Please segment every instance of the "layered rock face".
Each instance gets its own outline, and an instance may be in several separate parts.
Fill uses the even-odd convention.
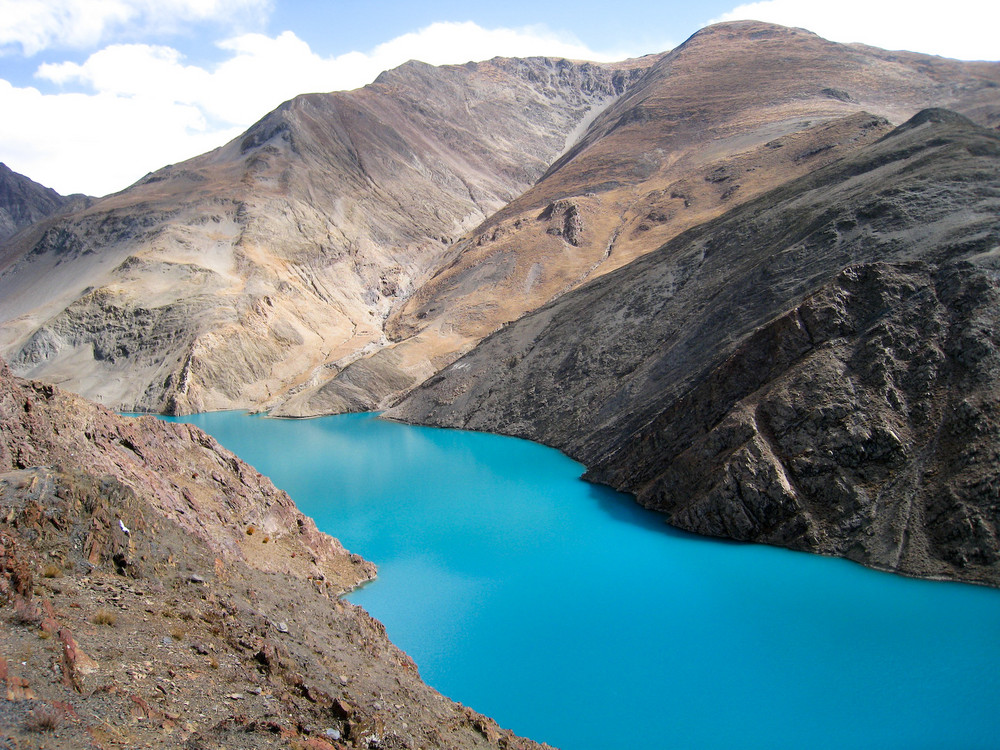
[[[271,113],[240,138],[211,153],[152,174],[133,187],[62,219],[41,222],[0,252],[0,319],[5,320],[0,343],[16,372],[54,382],[118,408],[178,412],[267,405],[287,397],[306,385],[324,382],[355,359],[381,345],[383,320],[393,305],[421,283],[452,240],[528,188],[563,150],[577,125],[621,93],[648,61],[609,66],[544,59],[498,61],[437,68],[414,62],[383,75],[371,85],[354,92],[300,96]],[[371,408],[375,403],[363,393],[360,402],[341,399],[329,411]],[[425,366],[399,376],[409,384],[429,375]]]
[[[1000,351],[996,335],[1000,306],[1000,135],[949,111],[923,112],[883,139],[811,175],[795,180],[674,239],[655,252],[573,292],[495,333],[388,413],[397,419],[513,434],[555,445],[587,464],[589,478],[634,493],[643,505],[663,512],[672,524],[697,532],[847,557],[871,566],[910,574],[1000,585],[1000,489],[995,474],[1000,446]]]
[[[450,701],[423,684],[413,662],[390,643],[381,624],[336,595],[374,576],[374,565],[346,551],[299,512],[285,493],[196,428],[144,418],[128,420],[52,386],[16,379],[0,361],[0,612],[4,619],[0,665],[0,686],[8,700],[0,704],[0,743],[57,750],[130,746],[249,748],[281,747],[329,750],[348,747],[535,748],[536,744],[514,737],[491,720]]]

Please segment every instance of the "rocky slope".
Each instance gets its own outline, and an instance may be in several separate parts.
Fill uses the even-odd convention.
[[[1000,123],[1000,63],[964,63],[928,56],[831,43],[807,31],[748,21],[709,26],[658,61],[638,83],[596,119],[584,136],[546,172],[539,182],[456,244],[434,277],[420,288],[390,317],[386,330],[399,341],[394,357],[411,350],[465,349],[500,326],[577,286],[649,252],[676,235],[789,180],[805,175],[874,142],[922,108],[939,105],[964,113],[990,128]]]
[[[1000,282],[1000,135],[947,111],[930,109],[870,146],[676,237],[661,248],[500,330],[388,413],[396,419],[520,435],[559,447],[588,465],[590,478],[630,492],[677,526],[701,533],[847,557],[871,566],[910,574],[1000,585],[1000,489],[995,470],[1000,453]]]
[[[15,379],[0,362],[0,696],[0,742],[4,747],[107,748],[126,746],[242,748],[277,747],[318,750],[341,748],[538,747],[507,733],[490,720],[448,700],[422,683],[413,662],[389,642],[382,625],[336,595],[375,575],[373,565],[348,552],[297,511],[287,495],[196,428],[146,418],[129,420],[48,385]]]
[[[0,252],[0,346],[16,372],[59,384],[114,407],[181,412],[265,405],[313,382],[324,381],[382,341],[382,322],[392,306],[421,282],[453,239],[523,192],[565,148],[574,128],[620,94],[650,61],[605,65],[536,58],[434,68],[414,61],[382,75],[375,83],[353,92],[299,96],[265,117],[240,138],[213,152],[152,174],[136,185],[66,217],[41,222]],[[373,404],[340,403],[340,410]]]
[[[83,205],[87,201],[84,196],[64,196],[12,170],[4,164],[0,162],[0,245],[19,231],[43,219],[72,205]]]

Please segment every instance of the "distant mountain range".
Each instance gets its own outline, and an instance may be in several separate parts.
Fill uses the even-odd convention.
[[[572,141],[574,130],[637,79],[653,59],[613,66],[550,60],[501,60],[438,69],[415,61],[380,76],[376,83],[354,92],[300,96],[265,117],[241,137],[215,151],[148,176],[135,185],[72,214],[41,221],[11,240],[0,254],[0,319],[4,320],[2,350],[16,372],[52,381],[117,408],[178,412],[271,405],[312,384],[324,382],[352,362],[384,346],[383,319],[433,272],[453,241],[528,188]],[[422,361],[412,378],[433,372],[431,364]],[[370,400],[341,404],[343,409],[369,407]]]

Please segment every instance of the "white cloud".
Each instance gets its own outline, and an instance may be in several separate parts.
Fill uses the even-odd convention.
[[[816,2],[809,0],[764,0],[739,6],[710,22],[752,19],[808,29],[830,40],[844,43],[859,42],[892,50],[907,50],[967,60],[1000,60],[1000,3],[983,0],[954,0],[929,2],[918,0],[840,0],[836,3]]]
[[[246,26],[260,23],[270,9],[271,0],[0,0],[0,47],[19,46],[24,54],[31,56],[42,50],[54,47],[86,48],[96,46],[114,34],[171,33],[188,24],[214,21]]]
[[[208,150],[239,134],[240,128],[207,130],[204,116],[197,108],[151,99],[139,100],[105,93],[89,95],[77,93],[46,95],[33,88],[20,88],[0,79],[0,111],[17,113],[16,117],[0,117],[0,141],[4,147],[0,159],[13,169],[64,194],[79,192],[100,195],[122,189],[153,169]]]
[[[461,63],[498,56],[550,55],[583,59],[620,59],[626,55],[599,54],[570,38],[536,27],[517,29],[485,29],[470,23],[438,23],[379,45],[369,53],[353,52],[327,59],[315,54],[306,43],[288,30],[274,38],[259,34],[245,34],[219,43],[230,57],[211,69],[185,64],[183,55],[172,47],[143,44],[116,44],[97,51],[81,63],[67,62],[41,65],[37,76],[65,88],[67,93],[43,94],[33,88],[19,88],[0,80],[0,112],[19,112],[17,118],[0,118],[1,157],[10,167],[61,192],[86,192],[97,196],[123,188],[147,172],[196,155],[224,143],[284,101],[300,93],[353,89],[371,81],[381,72],[414,58],[433,64]]]

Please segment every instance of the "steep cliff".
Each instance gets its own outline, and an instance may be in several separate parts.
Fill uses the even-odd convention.
[[[388,641],[383,627],[359,608],[337,599],[339,593],[373,577],[375,566],[348,552],[300,513],[285,493],[196,428],[144,418],[128,419],[48,385],[16,379],[0,361],[0,637],[0,745],[59,749],[131,747],[307,748],[325,750],[348,747],[533,748],[483,716],[451,702],[422,683],[414,663]]]
[[[844,556],[872,566],[910,574],[1000,584],[1000,488],[994,472],[1000,451],[1000,351],[996,335],[1000,305],[1000,135],[949,111],[924,111],[876,143],[676,237],[661,248],[498,331],[388,413],[396,419],[516,434],[560,447],[589,466],[588,477],[634,493],[643,505],[662,511],[673,525],[701,533]]]

